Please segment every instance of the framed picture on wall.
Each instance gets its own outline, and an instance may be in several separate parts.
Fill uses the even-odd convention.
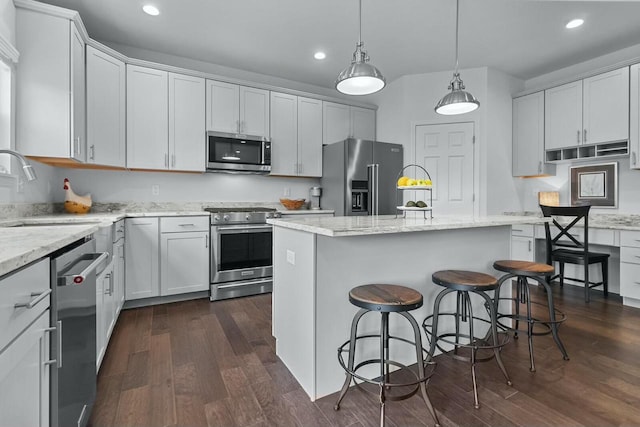
[[[593,206],[608,208],[617,208],[617,162],[610,163],[584,166],[570,167],[571,201],[571,205],[591,204]]]

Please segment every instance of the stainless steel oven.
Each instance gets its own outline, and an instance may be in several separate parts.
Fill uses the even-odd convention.
[[[272,226],[266,223],[266,219],[279,216],[275,209],[259,208],[229,208],[225,209],[209,208],[211,215],[211,269],[210,273],[211,283],[211,301],[268,292],[272,291]]]
[[[269,140],[260,136],[240,135],[212,131],[207,132],[206,155],[206,167],[207,171],[213,171],[255,173],[269,173],[271,169],[271,144]]]

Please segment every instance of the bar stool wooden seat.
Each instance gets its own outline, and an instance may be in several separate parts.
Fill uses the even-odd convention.
[[[566,315],[555,308],[552,291],[547,278],[554,274],[554,266],[527,261],[511,260],[500,260],[494,262],[493,266],[496,270],[507,273],[499,279],[494,299],[499,329],[513,331],[515,340],[517,339],[520,325],[520,321],[526,322],[530,360],[530,371],[535,372],[533,344],[533,336],[552,334],[555,342],[563,356],[564,360],[570,360],[558,333],[558,325],[566,319]],[[533,280],[543,286],[547,296],[547,304],[544,310],[548,312],[548,319],[540,319],[532,316],[532,304],[543,305],[539,303],[532,302],[530,296],[529,280]],[[516,294],[510,298],[500,298],[500,289],[504,283],[510,283],[512,278],[516,278]],[[515,307],[514,312],[500,313],[499,303],[506,300]],[[527,313],[521,314],[520,304],[525,304]],[[507,325],[504,319],[511,319],[515,324]]]
[[[429,355],[433,356],[436,348],[456,359],[470,362],[471,369],[475,408],[479,408],[479,403],[475,369],[476,363],[495,359],[506,380],[508,385],[512,385],[500,356],[500,350],[508,341],[508,335],[498,336],[497,320],[495,308],[492,298],[486,293],[496,289],[498,283],[496,278],[490,275],[478,272],[458,270],[446,270],[433,273],[432,282],[445,288],[438,294],[434,303],[433,314],[424,319],[423,327],[430,343]],[[484,306],[488,308],[489,319],[482,318],[474,315],[470,294],[476,294],[484,299]],[[444,296],[456,292],[456,310],[452,312],[441,312],[441,304]],[[452,333],[439,330],[439,320],[443,318],[452,317],[455,325],[455,329]],[[487,323],[489,326],[484,336],[478,336],[476,327]],[[461,323],[467,323],[467,330],[462,332]],[[443,348],[444,342],[454,349]]]
[[[369,284],[353,288],[349,294],[349,301],[354,305],[361,308],[353,318],[349,340],[338,348],[338,361],[346,373],[346,378],[334,409],[339,410],[341,402],[353,381],[359,388],[363,382],[378,385],[377,395],[380,402],[380,425],[385,426],[385,400],[397,401],[409,398],[420,390],[429,412],[435,421],[436,426],[439,426],[439,421],[427,393],[426,385],[435,368],[435,362],[425,362],[427,355],[422,345],[421,334],[418,324],[409,311],[419,308],[423,305],[423,295],[417,291],[404,286],[385,284]],[[391,341],[407,344],[415,348],[417,372],[405,365],[389,358],[389,345]],[[414,335],[413,340],[389,335],[389,313],[396,313],[408,320],[412,327]],[[358,324],[362,317],[369,312],[381,312],[381,322],[379,334],[357,335]],[[379,357],[355,362],[356,344],[367,339],[379,339]],[[357,372],[364,366],[379,365],[379,376],[372,378],[366,377]],[[390,372],[390,366],[409,373],[410,379],[397,383],[393,378],[395,373]],[[410,389],[402,394],[391,394],[391,389],[404,387]],[[348,353],[348,363],[344,362],[344,353]]]

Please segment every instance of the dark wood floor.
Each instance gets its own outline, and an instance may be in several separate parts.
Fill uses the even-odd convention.
[[[374,398],[358,390],[349,391],[338,413],[333,410],[335,394],[312,403],[285,367],[274,354],[275,343],[271,333],[271,294],[211,303],[206,299],[122,311],[98,378],[98,396],[90,423],[96,426],[378,426],[378,406]],[[640,425],[640,310],[622,306],[617,298],[605,300],[595,291],[591,304],[585,304],[580,287],[555,288],[557,305],[569,316],[560,331],[571,360],[564,361],[550,336],[535,337],[537,373],[529,373],[527,340],[514,340],[503,350],[503,359],[513,382],[512,388],[506,385],[495,363],[491,361],[478,365],[478,375],[481,409],[474,409],[468,364],[443,356],[436,357],[438,365],[429,387],[429,393],[443,426],[600,426]],[[387,407],[387,426],[417,426],[434,425],[422,401],[418,395],[402,402],[390,402]],[[544,297],[536,290],[533,297]]]

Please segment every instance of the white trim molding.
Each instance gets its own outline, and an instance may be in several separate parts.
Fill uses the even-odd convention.
[[[0,33],[0,59],[7,59],[14,63],[17,63],[19,58],[19,53],[17,49]]]

